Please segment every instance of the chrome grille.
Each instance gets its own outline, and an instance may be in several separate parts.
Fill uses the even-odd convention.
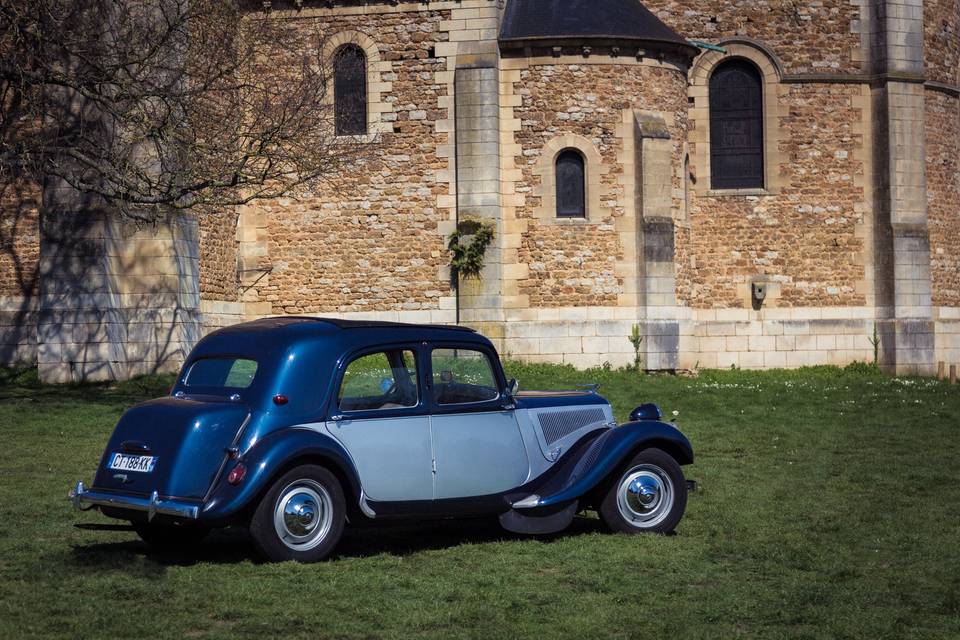
[[[579,409],[551,412],[539,412],[537,416],[545,441],[549,445],[575,432],[584,427],[605,421],[604,411],[600,408],[590,408],[588,409]]]

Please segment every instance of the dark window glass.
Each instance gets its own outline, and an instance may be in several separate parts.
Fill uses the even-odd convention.
[[[586,217],[585,198],[585,169],[583,156],[577,150],[569,149],[560,153],[556,162],[556,199],[557,217]]]
[[[189,387],[214,387],[243,389],[249,387],[252,383],[258,367],[257,362],[248,359],[230,358],[208,358],[199,360],[192,364],[188,371],[184,384]]]
[[[741,60],[735,60],[721,64],[711,77],[709,90],[711,163],[711,187],[717,189],[760,188],[764,187],[763,154],[763,116],[762,81],[759,71],[751,63]]]
[[[418,405],[418,380],[415,355],[410,350],[391,350],[365,355],[354,360],[346,368],[338,395],[338,405],[341,411],[365,411],[394,409],[412,407]]]
[[[438,405],[465,404],[496,400],[499,395],[495,376],[490,362],[486,355],[480,352],[468,349],[434,349],[431,357],[434,400]]]
[[[355,45],[345,45],[336,50],[334,57],[334,79],[335,125],[337,135],[364,135],[367,131],[367,97],[366,74],[366,57],[361,48]]]

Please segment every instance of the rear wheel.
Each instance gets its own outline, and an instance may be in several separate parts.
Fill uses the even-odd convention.
[[[316,562],[325,558],[334,549],[342,534],[345,521],[345,502],[342,488],[334,475],[324,467],[313,465],[304,465],[295,468],[286,473],[273,484],[258,505],[251,520],[249,530],[260,552],[269,560],[280,561]]]
[[[687,498],[687,486],[680,466],[672,456],[659,449],[651,448],[640,452],[626,465],[621,473],[609,486],[598,509],[599,518],[613,531],[631,533],[651,532],[656,533],[668,533],[674,530],[684,514]]]
[[[153,524],[135,523],[134,529],[143,541],[153,550],[162,552],[185,551],[200,544],[209,533],[209,529],[197,525],[187,524],[178,525],[170,524],[157,525]]]

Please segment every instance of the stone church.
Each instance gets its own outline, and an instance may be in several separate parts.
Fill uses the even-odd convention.
[[[163,230],[127,230],[107,220],[89,237],[104,247],[102,260],[69,287],[57,271],[58,246],[39,232],[40,195],[21,216],[5,216],[0,258],[0,353],[7,362],[35,362],[46,380],[116,377],[175,366],[204,331],[246,319],[288,314],[467,324],[493,338],[504,356],[585,367],[632,363],[631,328],[640,327],[643,367],[655,370],[738,367],[753,369],[873,361],[876,335],[879,360],[889,371],[930,373],[938,361],[960,363],[960,0],[760,0],[749,2],[722,0],[285,0],[255,4],[248,19],[283,18],[292,35],[322,32],[322,53],[331,60],[338,131],[370,144],[373,156],[335,192],[258,203]],[[457,297],[451,286],[447,240],[464,220],[482,220],[496,228],[481,279],[464,281]]]

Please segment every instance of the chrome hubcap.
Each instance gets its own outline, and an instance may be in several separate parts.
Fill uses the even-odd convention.
[[[300,551],[312,549],[322,542],[331,528],[333,515],[332,510],[332,500],[326,488],[312,480],[298,480],[287,486],[281,493],[276,505],[274,517],[275,530],[282,542],[289,548]]]
[[[618,488],[617,497],[619,512],[629,523],[638,528],[651,528],[663,521],[671,511],[675,496],[672,481],[664,470],[655,465],[643,464],[629,470],[622,478]]]

